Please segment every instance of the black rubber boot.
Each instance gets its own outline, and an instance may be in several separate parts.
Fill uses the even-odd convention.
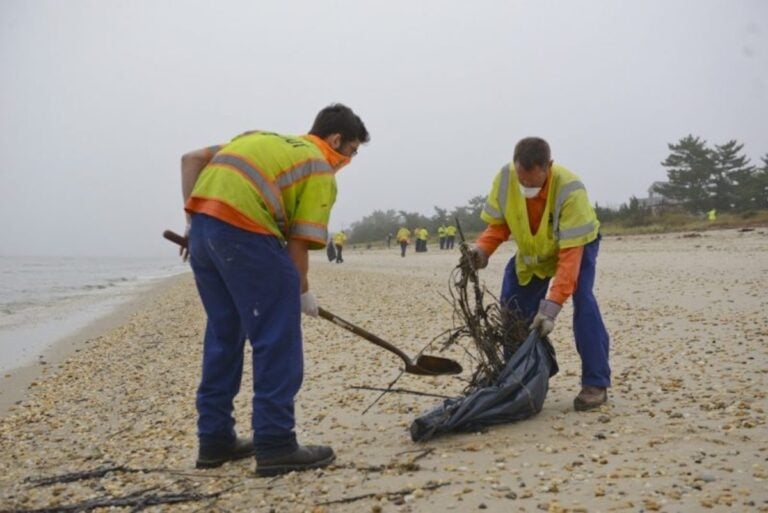
[[[255,456],[255,448],[252,439],[248,438],[237,438],[233,445],[212,444],[210,445],[200,446],[196,463],[196,468],[213,468],[218,467],[228,461],[232,461]]]
[[[324,467],[335,461],[335,455],[333,449],[328,446],[319,446],[309,445],[307,446],[300,446],[292,453],[284,456],[273,458],[257,459],[256,472],[258,476],[265,477],[274,476],[295,471],[300,471]]]

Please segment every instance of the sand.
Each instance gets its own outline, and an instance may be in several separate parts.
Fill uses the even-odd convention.
[[[252,460],[231,463],[214,470],[193,470],[196,453],[194,394],[199,375],[201,342],[205,318],[190,274],[164,284],[159,293],[147,295],[141,308],[100,335],[87,337],[58,364],[51,364],[31,382],[25,398],[0,419],[0,511],[66,505],[97,497],[118,497],[132,493],[223,492],[220,497],[152,508],[148,511],[470,511],[631,512],[768,511],[768,399],[768,229],[747,232],[731,231],[605,238],[601,245],[596,291],[612,341],[613,384],[608,404],[594,412],[574,413],[571,402],[579,389],[580,364],[572,341],[569,304],[564,310],[552,335],[561,371],[554,377],[542,412],[531,419],[473,434],[452,435],[421,444],[411,442],[407,429],[415,416],[439,403],[437,398],[389,393],[363,415],[378,394],[352,386],[384,387],[399,374],[399,359],[322,319],[304,319],[306,375],[297,402],[297,433],[301,442],[331,444],[339,455],[336,464],[326,469],[266,479],[254,477]],[[443,299],[458,252],[440,252],[432,245],[428,253],[400,258],[398,250],[345,250],[345,264],[329,264],[321,253],[313,254],[310,282],[322,306],[414,354],[452,325],[452,307]],[[397,387],[445,395],[459,394],[464,385],[460,378],[402,376]],[[37,487],[24,480],[110,466],[152,470],[144,473],[113,472],[101,477]],[[493,293],[499,292],[502,270],[514,248],[506,243],[481,276]],[[248,434],[251,374],[247,368],[236,406],[239,431]],[[445,355],[469,363],[458,348]]]

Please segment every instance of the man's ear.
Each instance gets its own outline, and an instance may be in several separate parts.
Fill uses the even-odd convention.
[[[323,138],[333,149],[337,151],[341,148],[342,142],[342,135],[339,133],[335,133]]]

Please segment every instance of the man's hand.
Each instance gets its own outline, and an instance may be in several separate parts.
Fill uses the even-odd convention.
[[[471,259],[471,263],[474,269],[482,269],[487,267],[489,258],[485,251],[477,246],[472,246],[468,248],[466,255],[463,251],[459,264],[462,267],[467,267],[471,264],[467,261],[467,256]]]
[[[550,300],[541,300],[539,309],[532,323],[529,328],[532,331],[537,330],[541,337],[544,337],[553,331],[555,319],[561,310],[562,306]]]
[[[317,301],[314,295],[310,290],[306,292],[302,293],[300,297],[301,301],[301,311],[305,314],[313,317],[317,317],[319,313],[319,309]]]

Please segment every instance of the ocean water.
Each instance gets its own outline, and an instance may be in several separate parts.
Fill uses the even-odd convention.
[[[108,258],[78,257],[18,257],[0,256],[0,372],[30,364],[42,358],[42,354],[56,341],[68,336],[135,297],[158,280],[188,271],[189,267],[177,258],[135,258],[113,257]]]

